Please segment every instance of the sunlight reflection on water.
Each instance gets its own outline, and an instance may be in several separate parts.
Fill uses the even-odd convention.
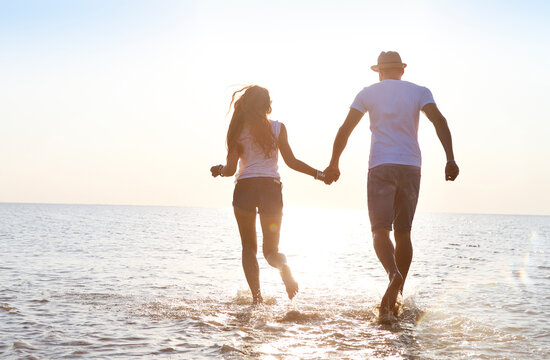
[[[367,211],[308,209],[285,209],[280,250],[286,254],[301,291],[292,302],[288,300],[278,273],[258,254],[265,305],[253,306],[240,263],[240,242],[231,209],[0,204],[0,282],[0,357],[46,357],[125,358],[131,356],[166,358],[283,359],[444,359],[545,358],[549,354],[550,308],[550,268],[548,264],[550,224],[549,217],[431,214],[418,214],[413,232],[415,253],[398,320],[388,326],[378,323],[377,307],[386,285],[387,278],[372,249]]]

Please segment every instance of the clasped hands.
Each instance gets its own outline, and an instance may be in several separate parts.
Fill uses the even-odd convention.
[[[335,182],[339,179],[340,173],[339,168],[336,166],[330,165],[323,171],[325,175],[324,181],[325,184],[329,185]]]

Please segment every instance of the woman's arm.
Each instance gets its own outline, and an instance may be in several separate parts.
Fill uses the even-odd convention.
[[[287,129],[282,123],[278,141],[279,150],[286,164],[293,170],[307,174],[315,178],[320,180],[324,180],[324,173],[313,168],[308,165],[300,160],[296,159],[288,142]]]
[[[210,170],[213,177],[221,176],[226,177],[234,175],[236,171],[238,162],[239,156],[237,148],[231,148],[228,153],[226,165],[218,165],[212,166]]]

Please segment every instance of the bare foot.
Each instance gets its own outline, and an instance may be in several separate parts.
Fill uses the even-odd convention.
[[[400,291],[399,294],[401,294],[401,298],[398,294],[393,310],[393,316],[397,318],[398,318],[400,314],[404,311],[403,308],[404,304],[404,300]]]
[[[403,284],[403,279],[402,275],[398,272],[390,276],[390,281],[387,289],[382,299],[380,307],[380,316],[383,316],[389,313],[393,313],[398,294],[402,284]]]
[[[379,324],[387,325],[391,325],[395,323],[397,320],[396,316],[393,314],[389,312],[382,313],[382,309],[380,309],[378,321]]]
[[[299,289],[298,284],[293,277],[289,266],[285,264],[280,271],[281,277],[285,285],[286,289],[289,299],[292,299],[297,293]]]
[[[254,305],[258,305],[263,303],[263,299],[261,295],[258,295],[253,297],[253,301],[252,304]]]

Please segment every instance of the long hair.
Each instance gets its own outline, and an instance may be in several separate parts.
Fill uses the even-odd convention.
[[[277,141],[273,133],[271,124],[266,116],[271,113],[271,102],[268,90],[256,85],[250,85],[239,90],[234,93],[229,107],[229,112],[234,104],[234,110],[228,130],[226,139],[228,152],[236,147],[240,154],[240,150],[238,144],[238,138],[246,124],[254,141],[264,152],[266,158],[270,157],[273,151],[277,149]],[[242,94],[237,97],[241,92]]]

